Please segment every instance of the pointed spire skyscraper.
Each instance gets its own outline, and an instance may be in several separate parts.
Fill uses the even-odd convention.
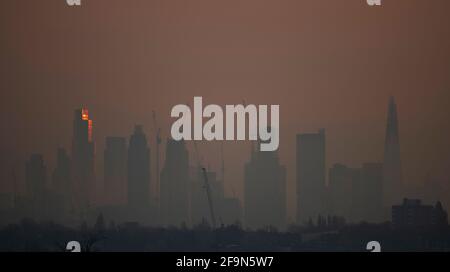
[[[400,148],[398,127],[397,108],[394,97],[391,97],[389,102],[388,111],[386,132],[384,156],[383,175],[383,200],[385,208],[389,208],[394,204],[398,202],[403,198],[402,193],[402,172],[400,152]]]

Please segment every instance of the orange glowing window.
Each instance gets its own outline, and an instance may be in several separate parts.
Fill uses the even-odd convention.
[[[89,120],[89,114],[87,109],[82,109],[82,115],[81,113],[82,120]]]

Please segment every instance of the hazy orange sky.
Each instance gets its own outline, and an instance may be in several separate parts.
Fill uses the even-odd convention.
[[[0,143],[2,180],[0,191],[11,191],[10,170],[13,163],[19,170],[31,152],[42,152],[51,171],[54,166],[56,147],[62,146],[70,150],[73,110],[82,105],[88,106],[94,122],[94,137],[96,142],[99,184],[102,176],[101,170],[105,135],[129,136],[135,123],[143,124],[150,141],[154,157],[154,133],[151,111],[156,109],[165,137],[169,136],[170,110],[173,105],[192,101],[194,95],[203,95],[204,103],[229,104],[247,103],[280,105],[281,138],[279,151],[282,162],[288,169],[289,208],[292,215],[295,190],[295,134],[326,128],[327,160],[328,168],[338,161],[356,167],[363,162],[382,161],[388,96],[394,95],[398,104],[402,157],[406,182],[421,182],[427,174],[448,180],[450,127],[450,0],[384,0],[382,7],[369,7],[364,0],[159,0],[83,0],[81,7],[68,7],[64,0],[33,1],[21,0],[2,0],[0,4],[0,73],[2,138]],[[249,143],[225,142],[226,190],[230,194],[232,186],[241,197],[243,181],[243,165],[249,158]],[[212,169],[219,169],[220,143],[200,143],[200,153]]]

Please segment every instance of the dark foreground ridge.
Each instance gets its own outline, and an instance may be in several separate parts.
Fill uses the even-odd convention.
[[[332,226],[334,225],[292,226],[283,233],[271,227],[257,230],[245,230],[238,224],[234,225],[222,226],[214,230],[206,223],[198,225],[192,228],[182,227],[163,228],[142,226],[137,223],[125,223],[117,226],[113,224],[106,226],[103,222],[99,221],[91,227],[85,224],[75,229],[52,223],[37,223],[30,219],[24,219],[20,223],[7,225],[0,230],[0,252],[65,252],[68,241],[76,241],[80,243],[82,252],[235,252],[303,252],[307,251],[322,252],[368,252],[367,245],[371,240],[379,243],[382,252],[397,251],[450,251],[450,230],[448,226],[398,228],[389,223],[379,224],[362,223],[354,225]]]

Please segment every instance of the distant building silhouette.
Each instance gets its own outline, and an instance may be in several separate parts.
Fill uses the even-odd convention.
[[[59,220],[64,208],[63,202],[63,198],[52,193],[47,187],[47,170],[42,154],[33,154],[25,165],[25,174],[26,180],[27,196],[21,200],[22,210],[25,216],[40,220]]]
[[[65,149],[59,147],[57,151],[56,166],[52,175],[52,188],[55,193],[63,200],[64,204],[64,208],[71,209],[73,205],[72,195],[73,191],[72,187],[73,185],[71,182],[71,163],[70,158],[67,153]]]
[[[126,204],[126,196],[127,188],[126,190],[127,170],[127,155],[126,142],[125,138],[121,137],[106,137],[106,146],[104,152],[104,191],[109,204]]]
[[[382,221],[383,210],[382,201],[382,164],[378,163],[364,163],[361,168],[350,168],[341,164],[336,164],[330,169],[329,174],[328,199],[328,213],[333,216],[344,217],[346,221],[358,223],[361,221],[376,222]]]
[[[137,125],[134,130],[134,134],[130,137],[128,153],[127,169],[128,173],[128,205],[133,209],[142,209],[150,205],[150,150],[148,146],[147,140],[142,127],[142,126]]]
[[[271,152],[263,152],[254,149],[252,144],[252,151],[250,161],[245,164],[244,183],[244,219],[246,227],[257,228],[271,226],[279,228],[284,228],[286,224],[286,208],[287,204],[286,195],[286,168],[280,164],[277,151]]]
[[[383,171],[383,165],[380,163],[364,163],[362,167],[361,176],[361,184],[360,191],[363,197],[362,202],[354,204],[361,205],[364,209],[364,213],[361,219],[371,222],[378,222],[382,221],[383,214],[382,193]]]
[[[56,166],[53,172],[52,179],[52,187],[55,192],[62,195],[69,197],[71,184],[70,183],[70,174],[71,176],[70,167],[70,159],[65,149],[61,148],[57,148]]]
[[[397,107],[394,98],[391,96],[389,103],[388,109],[386,133],[385,142],[383,174],[383,203],[385,207],[390,207],[401,199],[403,194],[402,187],[402,170],[400,153],[399,130],[398,126]]]
[[[329,185],[328,204],[328,210],[331,215],[343,217],[348,220],[352,219],[353,213],[353,201],[352,197],[353,191],[353,186],[355,175],[359,172],[358,169],[353,169],[341,164],[335,164],[329,171]]]
[[[93,123],[86,108],[84,108],[75,110],[74,114],[73,127],[72,150],[72,165],[71,169],[72,175],[72,179],[75,198],[74,198],[76,205],[80,211],[85,211],[90,207],[94,191],[95,193],[95,177],[94,166],[95,148],[93,140]]]
[[[27,162],[25,167],[26,175],[25,174],[26,182],[27,194],[30,199],[35,200],[39,200],[44,197],[46,189],[46,179],[47,171],[42,154],[33,154]]]
[[[325,204],[324,200],[325,194],[325,130],[321,129],[318,133],[304,134],[297,135],[296,144],[296,170],[297,174],[296,178],[297,190],[297,223],[302,224],[307,222],[311,219],[314,220],[320,215],[324,215],[325,211]]]
[[[404,199],[402,205],[396,205],[392,206],[392,222],[393,226],[398,228],[413,227],[432,227],[430,226],[439,227],[444,227],[448,226],[448,222],[447,213],[442,207],[441,203],[437,202],[435,206],[429,205],[423,205],[419,199]]]
[[[166,151],[165,162],[161,172],[160,187],[160,213],[163,225],[171,225],[178,226],[182,223],[189,224],[189,203],[188,199],[189,165],[189,156],[184,141],[176,141],[168,138],[166,145]]]

